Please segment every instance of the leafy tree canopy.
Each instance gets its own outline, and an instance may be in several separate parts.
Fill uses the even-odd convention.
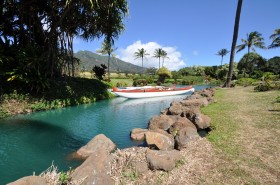
[[[267,67],[267,60],[263,58],[263,57],[258,54],[253,52],[253,53],[246,54],[242,57],[237,66],[238,70],[241,71],[245,72],[251,76],[252,74],[253,76],[254,71],[266,71]]]

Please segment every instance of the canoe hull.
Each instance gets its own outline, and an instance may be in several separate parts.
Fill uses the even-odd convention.
[[[180,88],[182,89],[169,90],[165,90],[159,91],[149,92],[149,90],[142,91],[142,92],[128,91],[124,92],[118,91],[113,91],[116,95],[127,98],[144,98],[157,97],[166,96],[179,95],[184,94],[188,92],[194,92],[194,88]]]

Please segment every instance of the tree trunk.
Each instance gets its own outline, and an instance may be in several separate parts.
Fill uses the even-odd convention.
[[[242,4],[243,0],[238,0],[238,3],[236,13],[234,29],[233,40],[232,39],[231,53],[230,57],[229,70],[227,77],[227,79],[223,87],[230,87],[231,83],[231,80],[233,71],[233,67],[235,52],[236,44],[238,36],[239,26],[240,17],[241,13]]]
[[[108,79],[110,82],[110,70],[109,72],[110,64],[110,53],[108,56]]]

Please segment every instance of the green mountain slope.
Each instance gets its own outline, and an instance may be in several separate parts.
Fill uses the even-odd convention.
[[[86,71],[90,71],[95,65],[99,66],[102,64],[106,64],[104,65],[108,66],[108,56],[102,56],[98,54],[94,53],[90,51],[79,51],[73,55],[80,60],[80,64],[81,68],[84,67]],[[123,61],[119,59],[111,57],[110,62],[110,72],[119,72],[117,71],[124,73],[141,73],[145,68],[126,62]]]

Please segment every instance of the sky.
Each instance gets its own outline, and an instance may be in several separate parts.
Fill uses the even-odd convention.
[[[159,59],[153,57],[155,49],[160,48],[164,49],[167,53],[168,58],[165,59],[163,65],[170,70],[178,70],[184,67],[197,66],[212,66],[221,64],[221,56],[216,55],[219,50],[224,49],[231,50],[231,46],[233,34],[235,17],[238,0],[140,0],[128,0],[129,15],[124,19],[125,29],[115,42],[116,54],[118,58],[136,65],[142,66],[141,59],[135,59],[134,54],[138,49],[143,48],[150,54],[144,60],[144,67],[159,67]],[[275,30],[280,28],[280,14],[279,10],[280,4],[280,0],[243,0],[239,27],[239,31],[237,45],[241,44],[241,38],[246,39],[246,34],[255,31],[257,31],[262,34],[266,46],[272,43],[269,37]],[[102,39],[88,42],[75,38],[74,43],[74,51],[85,50],[96,52],[101,47]],[[256,52],[265,58],[269,59],[275,56],[280,56],[280,48],[266,50],[256,49]],[[247,53],[246,49],[235,54],[235,61],[237,62]],[[224,57],[223,63],[229,63],[230,53]]]

